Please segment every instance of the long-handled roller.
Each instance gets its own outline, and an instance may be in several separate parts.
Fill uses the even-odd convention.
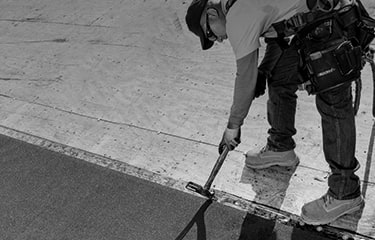
[[[223,164],[226,157],[229,151],[228,147],[225,146],[222,153],[221,154],[218,158],[215,164],[207,181],[204,186],[202,186],[198,184],[193,182],[189,182],[186,186],[187,190],[193,191],[210,199],[214,198],[214,191],[210,190],[212,182],[213,182],[220,169]]]

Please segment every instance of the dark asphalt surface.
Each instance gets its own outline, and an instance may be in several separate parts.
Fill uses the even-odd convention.
[[[221,239],[230,240],[324,240],[324,238],[287,226],[263,219],[245,212],[215,203],[211,204],[202,198],[181,192],[134,177],[95,165],[87,162],[54,152],[7,137],[0,135],[0,217],[0,240],[7,240],[56,240],[105,240],[175,240],[192,220],[194,224],[184,239],[189,240]]]

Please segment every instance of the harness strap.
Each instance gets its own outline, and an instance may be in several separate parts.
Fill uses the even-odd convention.
[[[348,26],[353,23],[359,19],[359,14],[356,8],[348,5],[348,6],[341,9],[333,11],[329,13],[323,12],[311,12],[311,11],[304,13],[298,13],[288,19],[277,22],[272,25],[277,33],[278,37],[284,37],[298,32],[302,30],[305,32],[309,31],[314,27],[328,19],[335,18],[339,20],[341,24],[345,24],[342,26]]]
[[[277,33],[278,37],[282,37],[282,38],[290,34],[291,33],[295,33],[299,30],[301,29],[308,24],[313,22],[315,18],[315,14],[312,12],[309,12],[305,13],[298,13],[286,20],[283,20],[272,24],[273,27]]]
[[[346,28],[360,19],[360,14],[357,8],[355,7],[351,7],[346,11],[342,12],[340,15],[339,21],[341,25],[345,28]]]

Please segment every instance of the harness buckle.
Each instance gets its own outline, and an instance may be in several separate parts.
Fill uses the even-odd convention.
[[[305,13],[297,13],[286,21],[286,24],[287,28],[296,29],[298,29],[306,25],[306,20],[305,22],[304,17]]]

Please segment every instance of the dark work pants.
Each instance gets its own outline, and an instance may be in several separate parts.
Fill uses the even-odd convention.
[[[351,84],[349,83],[333,89],[316,95],[316,105],[321,117],[321,121],[323,134],[323,151],[332,173],[328,180],[328,184],[329,188],[328,193],[336,199],[351,199],[360,196],[360,182],[358,176],[355,175],[354,170],[357,164],[355,156],[355,149],[356,137],[354,113],[352,103]],[[271,73],[272,75],[268,82],[269,90],[269,99],[267,105],[267,113],[268,121],[271,127],[268,131],[269,135],[267,143],[270,148],[275,151],[287,151],[295,148],[295,143],[292,136],[296,134],[295,123],[295,118],[297,98],[296,92],[301,81],[298,75],[299,58],[297,50],[294,45],[284,50]],[[272,49],[276,49],[276,45],[267,49],[264,62],[267,62],[267,58],[275,58]],[[267,44],[278,44],[275,42],[271,42]]]

